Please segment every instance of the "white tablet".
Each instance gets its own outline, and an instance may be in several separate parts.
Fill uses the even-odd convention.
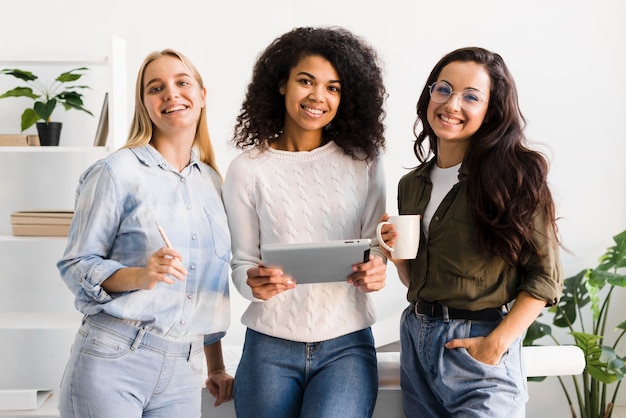
[[[297,284],[346,281],[348,276],[353,273],[352,265],[368,261],[371,241],[370,239],[349,239],[341,240],[318,242],[283,244],[266,244],[261,246],[261,258],[264,266],[281,268],[287,274],[293,277]]]

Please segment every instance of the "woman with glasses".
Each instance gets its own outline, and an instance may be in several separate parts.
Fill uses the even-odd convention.
[[[420,165],[400,179],[398,187],[398,213],[422,215],[422,234],[417,257],[412,260],[398,260],[382,249],[396,267],[400,278],[407,287],[410,304],[401,318],[401,380],[404,413],[408,417],[523,417],[527,398],[526,381],[521,354],[521,337],[544,308],[556,303],[561,294],[563,281],[554,204],[547,182],[548,164],[545,157],[527,146],[523,130],[525,121],[519,107],[515,83],[501,56],[481,48],[462,48],[445,55],[432,70],[418,100],[414,150]],[[386,224],[382,229],[384,241],[393,246],[394,238],[403,233]]]

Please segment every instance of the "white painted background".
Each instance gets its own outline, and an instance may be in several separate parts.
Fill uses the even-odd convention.
[[[518,87],[522,110],[528,121],[527,133],[530,140],[550,155],[551,163],[550,181],[557,203],[563,242],[574,255],[562,254],[567,277],[595,263],[615,235],[626,227],[626,90],[626,0],[571,1],[527,0],[500,1],[479,0],[419,1],[325,0],[302,2],[284,0],[256,1],[213,1],[113,0],[96,2],[80,0],[31,0],[27,3],[1,2],[0,60],[4,57],[72,56],[101,57],[107,54],[112,33],[126,40],[128,119],[133,105],[132,99],[137,69],[148,52],[172,46],[189,56],[199,68],[208,87],[209,126],[223,174],[236,151],[227,144],[256,56],[272,39],[295,26],[342,25],[365,37],[380,51],[389,97],[386,103],[388,210],[394,213],[396,181],[416,162],[412,150],[416,100],[431,68],[442,55],[461,46],[478,45],[499,52],[510,67]],[[397,314],[404,301],[404,291],[390,267],[388,287],[375,296],[382,322],[375,329],[380,344],[392,341],[397,334]],[[568,411],[556,380],[530,384],[531,398],[528,417],[568,417]],[[92,143],[97,120],[81,113],[57,111],[54,118],[66,122],[60,145],[88,145]],[[0,100],[0,133],[19,133],[19,116],[23,108],[17,99]],[[84,81],[94,88],[85,95],[88,107],[98,114],[105,87],[101,81],[103,67],[98,65]],[[234,293],[233,322],[226,343],[240,343],[243,330],[238,320],[243,304]],[[0,76],[0,92],[15,86],[11,77]]]

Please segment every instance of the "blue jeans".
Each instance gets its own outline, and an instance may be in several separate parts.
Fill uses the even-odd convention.
[[[105,314],[98,314],[87,318],[77,332],[61,385],[59,405],[60,416],[64,418],[131,418],[148,417],[152,418],[201,417],[201,392],[204,379],[203,367],[204,357],[202,337],[192,343],[174,342],[142,330]]]
[[[378,378],[376,354],[371,328],[363,330],[322,342],[310,343],[296,342],[268,336],[247,328],[242,357],[235,374],[234,391],[235,410],[238,418],[336,418],[366,418],[372,416],[378,389]]]
[[[401,341],[401,383],[404,413],[406,417],[433,418],[453,417],[508,418],[525,418],[525,404],[528,398],[526,379],[521,356],[521,339],[516,340],[505,353],[497,365],[488,365],[480,362],[471,357],[465,348],[445,349],[444,344],[453,339],[486,336],[498,325],[499,321],[445,320],[417,314],[409,307],[402,314],[400,335]]]

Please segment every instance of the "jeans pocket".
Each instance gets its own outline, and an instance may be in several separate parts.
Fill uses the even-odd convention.
[[[194,374],[204,374],[204,359],[205,359],[203,346],[197,349],[191,352],[190,358],[188,363],[191,369]]]
[[[130,351],[130,342],[126,340],[105,332],[95,331],[92,327],[92,332],[89,332],[83,345],[82,353],[96,357],[113,359],[122,357]]]

